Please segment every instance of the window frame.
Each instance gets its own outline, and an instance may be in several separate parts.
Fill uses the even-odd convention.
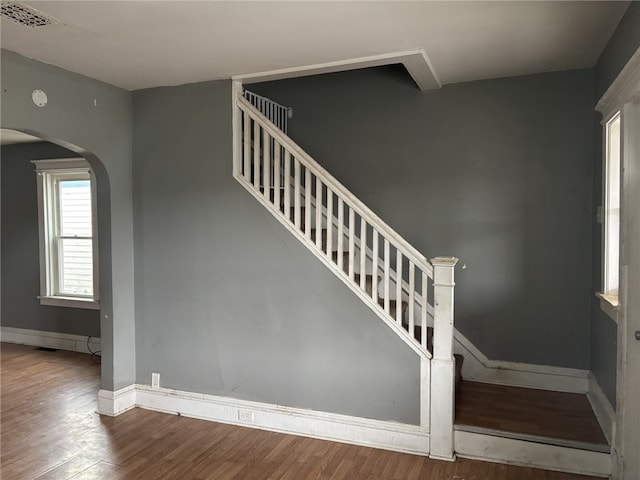
[[[595,109],[602,114],[603,140],[603,177],[602,206],[599,211],[598,220],[602,225],[601,278],[601,291],[596,292],[602,310],[617,323],[625,308],[625,299],[628,289],[625,273],[629,262],[629,253],[625,245],[628,241],[628,223],[633,214],[633,206],[638,190],[628,171],[634,164],[640,154],[640,145],[636,133],[640,127],[640,49],[638,49],[597,104]],[[620,117],[620,200],[618,260],[618,294],[607,293],[606,237],[606,224],[604,219],[607,191],[606,165],[607,157],[607,128],[609,123],[618,113]]]
[[[622,165],[623,127],[623,113],[621,109],[616,109],[602,120],[603,130],[603,165],[602,204],[600,217],[602,241],[601,264],[602,272],[601,291],[597,294],[601,301],[601,308],[611,317],[615,320],[617,319],[617,309],[619,305],[621,237],[622,215]],[[617,157],[615,161],[617,165],[617,207],[612,207],[612,182],[611,178],[612,172],[612,152],[611,125],[618,120]],[[615,232],[611,232],[610,218],[612,209],[617,209],[617,223]],[[614,257],[613,247],[616,251]]]
[[[97,207],[95,187],[95,176],[88,162],[83,158],[56,159],[33,160],[37,177],[40,273],[40,294],[38,298],[41,305],[66,307],[99,310],[99,300],[99,278],[97,220]],[[58,185],[61,180],[89,180],[91,195],[91,217],[92,229],[91,236],[93,272],[93,292],[91,296],[58,293],[60,289],[58,243],[52,239],[58,236],[60,214],[59,209],[59,198]]]

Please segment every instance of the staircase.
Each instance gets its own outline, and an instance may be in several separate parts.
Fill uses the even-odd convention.
[[[608,453],[565,443],[549,445],[549,440],[454,424],[455,392],[460,383],[463,356],[453,353],[455,337],[461,336],[454,328],[453,315],[454,269],[458,259],[452,257],[438,257],[428,260],[365,205],[285,134],[292,110],[267,99],[243,90],[237,83],[234,87],[234,158],[233,173],[238,182],[264,206],[420,357],[420,425],[429,439],[428,455],[432,458],[454,460],[456,451],[469,458],[537,466],[574,472],[602,475],[609,471]]]
[[[234,177],[410,347],[421,359],[421,424],[430,434],[430,456],[453,460],[453,439],[454,393],[456,362],[459,379],[462,358],[455,359],[453,353],[453,278],[457,258],[438,257],[429,261],[357,198],[286,135],[283,130],[291,113],[289,109],[250,93],[236,92],[234,115]]]

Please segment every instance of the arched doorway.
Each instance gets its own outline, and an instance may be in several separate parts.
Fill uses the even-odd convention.
[[[105,167],[96,156],[80,147],[64,141],[48,138],[37,132],[27,132],[2,128],[2,177],[3,189],[2,228],[3,232],[2,255],[3,287],[2,292],[3,330],[11,330],[13,337],[31,344],[45,343],[83,351],[96,351],[97,341],[110,320],[111,305],[110,214],[110,202],[109,181]],[[39,298],[40,265],[38,247],[38,220],[35,167],[31,162],[35,160],[68,158],[70,157],[85,158],[92,168],[95,192],[97,225],[95,246],[99,276],[97,290],[100,301],[99,309],[67,308],[40,304]],[[107,363],[102,371],[102,385],[108,385],[112,370]],[[99,347],[108,359],[111,355],[111,346],[107,343],[106,348]],[[86,346],[77,341],[75,337],[86,337]],[[24,331],[29,332],[29,337],[25,337]]]

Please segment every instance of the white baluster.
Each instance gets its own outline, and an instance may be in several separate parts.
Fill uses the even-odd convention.
[[[408,330],[411,337],[415,339],[414,330],[415,322],[414,318],[415,312],[415,266],[413,262],[409,259],[409,268],[408,272],[409,280],[408,308]]]
[[[360,288],[365,291],[366,288],[366,261],[367,239],[367,225],[364,217],[361,215],[360,234],[360,247],[359,251],[360,255]],[[375,275],[373,278],[375,279]]]
[[[271,160],[270,137],[267,131],[263,129],[263,170],[262,174],[263,192],[264,198],[268,201],[270,201],[270,193],[271,181],[270,177],[271,171]]]
[[[332,260],[333,248],[333,227],[334,223],[333,206],[333,197],[334,195],[331,189],[327,185],[327,244],[326,253],[329,260]]]
[[[338,222],[337,245],[337,265],[340,271],[343,271],[344,230],[344,208],[343,199],[338,195]]]
[[[316,174],[315,203],[315,243],[317,248],[320,249],[322,248],[322,207],[323,203],[322,188],[322,183],[320,177]]]
[[[251,176],[250,167],[250,163],[251,159],[250,156],[251,152],[250,137],[251,120],[247,112],[244,112],[244,129],[243,133],[244,139],[244,146],[243,150],[244,168],[243,173],[246,180],[250,181]]]
[[[253,185],[255,190],[259,191],[260,181],[260,130],[261,128],[257,121],[254,121],[254,136],[253,140],[254,152],[254,163],[253,167],[254,172]]]
[[[305,214],[304,227],[305,237],[310,240],[311,236],[311,197],[312,193],[311,182],[311,172],[309,167],[305,167]]]
[[[291,178],[291,157],[289,152],[285,149],[284,159],[285,163],[284,164],[284,212],[283,212],[288,221],[292,220],[290,216],[291,208],[291,190],[290,186]]]
[[[274,149],[274,204],[279,211],[281,208],[281,147],[278,142],[274,139],[273,143]]]
[[[377,306],[379,294],[378,289],[378,271],[379,249],[379,237],[378,232],[374,226],[372,226],[372,271],[373,279],[372,298]]]
[[[390,313],[390,245],[388,239],[383,237],[384,247],[384,308],[385,312]]]
[[[401,326],[402,324],[402,272],[403,264],[402,266],[403,258],[400,249],[396,248],[396,320]]]
[[[427,350],[427,333],[428,297],[428,277],[426,273],[422,271],[421,284],[421,299],[422,303],[421,310],[421,344],[424,349]]]
[[[298,159],[294,157],[294,201],[293,205],[294,211],[294,224],[297,230],[300,230],[301,214],[301,191],[301,180],[300,163]]]
[[[353,209],[348,206],[349,219],[348,256],[349,265],[348,266],[348,275],[351,280],[355,279],[354,278],[354,274],[355,252],[355,213]]]

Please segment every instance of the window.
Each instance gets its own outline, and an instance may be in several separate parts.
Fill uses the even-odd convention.
[[[601,98],[595,108],[603,116],[603,201],[599,219],[602,224],[602,290],[595,295],[601,297],[600,306],[616,323],[620,318],[629,320],[630,298],[638,292],[637,283],[633,276],[637,265],[637,229],[638,207],[640,203],[640,184],[638,180],[640,172],[640,119],[640,49],[631,58]],[[624,345],[627,340],[619,336],[619,345]],[[627,313],[619,315],[619,311]]]
[[[614,116],[606,123],[605,130],[604,194],[603,221],[604,238],[603,265],[603,297],[615,307],[618,303],[620,252],[620,213],[621,173],[621,144],[620,140],[621,126],[620,112],[616,112]]]
[[[92,170],[85,159],[62,159],[58,160],[34,160],[38,177],[39,228],[40,236],[40,300],[42,305],[51,305],[95,309],[99,308],[98,299],[97,253],[94,181]]]

